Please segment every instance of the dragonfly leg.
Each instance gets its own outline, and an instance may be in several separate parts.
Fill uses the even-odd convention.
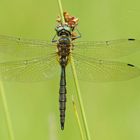
[[[56,37],[56,33],[52,39],[52,43],[57,42],[57,40],[55,40]]]
[[[76,29],[76,30],[78,34],[78,36],[71,37],[73,38],[71,39],[76,39],[81,38],[81,34],[77,28]]]
[[[81,34],[79,30],[76,28],[77,32],[78,32],[79,36],[77,36],[77,38],[81,38]]]

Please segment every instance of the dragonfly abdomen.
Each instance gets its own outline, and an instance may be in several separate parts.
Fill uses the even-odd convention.
[[[66,91],[67,93],[66,88],[66,81],[65,70],[65,66],[61,66],[61,76],[60,83],[59,98],[59,103],[60,117],[61,129],[63,130],[64,129],[65,117],[66,103]]]

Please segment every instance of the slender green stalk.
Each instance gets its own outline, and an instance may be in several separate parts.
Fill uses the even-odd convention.
[[[72,55],[71,56],[71,66],[73,74],[74,79],[77,92],[76,91],[79,103],[82,116],[82,118],[83,122],[86,135],[87,140],[91,140],[90,135],[88,128],[88,123],[87,125],[86,117],[84,109],[84,107],[82,99],[80,90],[79,85],[79,84],[76,71],[74,61]]]
[[[5,95],[3,83],[0,81],[1,97],[2,97],[2,98],[4,110],[6,121],[9,135],[10,140],[15,140],[13,131],[12,126],[11,119],[10,118],[10,114],[8,108],[6,97]]]
[[[81,139],[84,140],[84,136],[83,133],[84,135],[82,127],[78,113],[76,105],[74,99],[73,95],[72,97],[72,101],[75,114],[78,124],[81,136]]]
[[[58,2],[60,12],[60,16],[61,16],[62,23],[66,22],[65,21],[63,14],[63,10],[61,2],[61,0],[57,0]]]

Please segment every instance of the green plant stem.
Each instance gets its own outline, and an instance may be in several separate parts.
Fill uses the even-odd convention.
[[[79,84],[76,71],[74,61],[72,55],[71,58],[71,66],[73,74],[75,84],[77,92],[76,91],[78,99],[80,107],[82,118],[83,122],[86,135],[87,140],[91,140],[90,135],[88,128],[88,123],[87,125],[86,117],[84,109],[84,107],[82,99],[80,90],[79,85]]]
[[[76,104],[74,100],[74,97],[72,95],[72,100],[74,111],[77,121],[79,128],[81,136],[81,139],[84,140],[84,135],[82,127],[79,116],[77,109]]]
[[[60,12],[60,16],[61,16],[62,23],[66,22],[65,21],[63,14],[63,10],[61,2],[61,0],[57,0],[58,2]]]
[[[3,83],[0,81],[0,83],[1,95],[3,104],[5,116],[8,130],[9,135],[10,139],[11,140],[15,140],[13,131],[12,126],[11,119],[10,118],[10,114],[8,108],[6,97],[5,95]]]

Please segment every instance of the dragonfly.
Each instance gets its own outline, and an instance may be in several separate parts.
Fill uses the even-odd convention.
[[[112,59],[118,58],[123,56],[128,55],[139,50],[140,48],[140,41],[136,39],[131,38],[125,39],[121,39],[106,41],[78,41],[79,38],[81,38],[81,34],[77,28],[78,23],[79,19],[75,17],[70,15],[68,12],[64,12],[64,17],[65,21],[63,24],[60,17],[57,18],[57,24],[55,30],[56,34],[51,41],[35,40],[25,39],[17,37],[8,36],[0,35],[0,54],[4,54],[6,56],[14,56],[21,59],[16,60],[6,61],[0,63],[0,79],[8,81],[29,82],[35,82],[44,81],[58,73],[57,68],[59,66],[61,71],[60,76],[59,101],[60,119],[61,130],[64,130],[65,119],[66,109],[66,95],[67,91],[66,84],[66,70],[67,66],[71,61],[72,56],[77,71],[77,75],[78,79],[91,82],[102,82],[119,81],[128,80],[140,76],[140,69],[134,65],[129,63],[113,61]]]

